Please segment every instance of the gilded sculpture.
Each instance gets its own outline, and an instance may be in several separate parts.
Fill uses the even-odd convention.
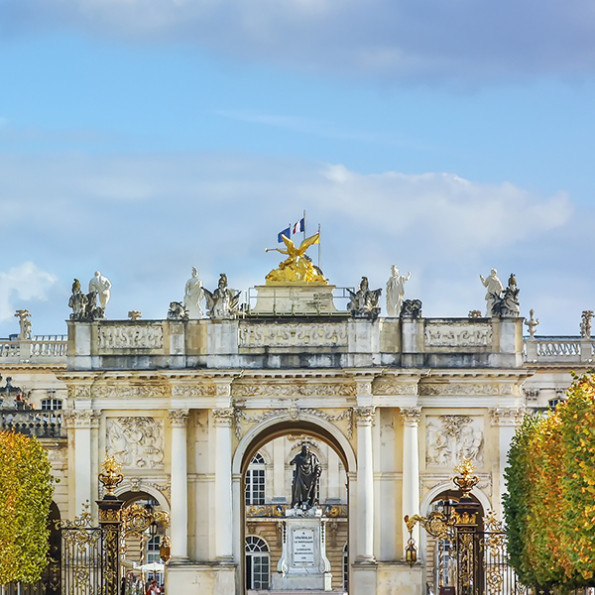
[[[272,251],[277,251],[288,256],[284,261],[280,263],[278,268],[271,271],[266,277],[266,285],[273,285],[302,284],[310,284],[327,285],[328,283],[321,270],[317,266],[313,265],[311,259],[305,254],[307,249],[313,245],[319,243],[319,233],[307,238],[297,247],[292,240],[283,235],[281,237],[287,249],[273,248],[275,249],[266,249],[267,252]]]

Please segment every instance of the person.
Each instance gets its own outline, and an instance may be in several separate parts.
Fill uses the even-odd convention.
[[[153,578],[149,583],[148,587],[147,588],[146,595],[159,595],[161,591],[157,583],[157,580]]]
[[[390,317],[397,317],[400,315],[405,289],[405,282],[409,280],[411,276],[411,272],[406,276],[399,275],[399,269],[393,264],[391,270],[392,274],[387,283],[386,289],[387,291],[387,315]]]
[[[298,506],[310,508],[313,506],[316,500],[316,490],[321,471],[321,468],[317,456],[310,452],[307,444],[303,444],[300,452],[292,460],[290,464],[295,466],[292,487],[292,499],[291,508]]]
[[[96,271],[94,276],[89,283],[89,293],[95,292],[99,299],[100,307],[104,312],[110,298],[111,282],[98,271]]]
[[[188,312],[190,318],[194,319],[198,319],[202,318],[202,311],[201,302],[204,298],[204,294],[202,286],[202,283],[198,277],[198,270],[196,267],[192,267],[192,276],[187,282],[185,287],[184,306]]]
[[[497,275],[497,270],[492,268],[490,274],[486,279],[480,273],[480,278],[482,283],[487,290],[485,298],[486,300],[486,317],[491,317],[493,306],[500,297],[503,291],[503,286]]]

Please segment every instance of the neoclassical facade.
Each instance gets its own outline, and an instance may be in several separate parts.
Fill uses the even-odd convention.
[[[473,493],[483,508],[500,517],[507,449],[525,411],[543,409],[562,396],[575,372],[591,367],[595,345],[590,336],[558,338],[536,337],[534,325],[524,337],[524,319],[516,315],[458,318],[424,318],[418,300],[406,300],[398,317],[384,317],[352,293],[350,310],[334,307],[332,286],[305,288],[260,288],[257,305],[195,320],[174,307],[166,320],[73,319],[67,323],[67,336],[37,337],[24,334],[0,341],[0,372],[34,409],[25,411],[10,390],[5,390],[2,424],[27,423],[47,447],[58,482],[54,500],[61,519],[72,519],[87,501],[92,504],[101,496],[96,477],[106,452],[121,462],[125,479],[116,492],[124,499],[149,498],[170,515],[171,558],[166,568],[169,593],[251,593],[269,590],[280,554],[283,517],[290,503],[291,459],[302,444],[308,443],[321,461],[322,469],[319,497],[333,577],[332,590],[356,595],[421,594],[434,583],[432,549],[416,527],[421,562],[410,569],[403,557],[408,536],[403,515],[427,514],[440,496],[452,489],[453,468],[464,457],[472,459],[480,480]]]

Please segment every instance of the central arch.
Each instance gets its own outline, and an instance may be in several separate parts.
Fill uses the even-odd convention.
[[[246,534],[245,499],[243,479],[253,458],[263,446],[276,439],[297,434],[319,440],[329,446],[339,459],[346,473],[348,516],[352,506],[357,464],[355,454],[350,442],[340,429],[331,422],[312,413],[302,412],[296,417],[288,412],[262,421],[249,429],[239,442],[234,452],[232,460],[233,541],[233,554],[237,569],[236,584],[241,587],[238,592],[245,594],[244,542]],[[347,530],[348,542],[353,543],[353,523],[348,523]]]

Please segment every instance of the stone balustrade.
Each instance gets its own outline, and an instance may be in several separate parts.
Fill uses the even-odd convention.
[[[65,363],[67,352],[67,339],[66,335],[51,335],[47,336],[36,336],[31,339],[0,339],[0,363],[19,363],[23,362],[38,363]]]
[[[595,358],[595,340],[590,338],[564,337],[565,336],[553,337],[538,337],[526,339],[524,343],[524,358],[527,363],[554,364],[583,364],[592,362]]]
[[[0,404],[0,430],[11,430],[20,433],[39,438],[59,438],[66,437],[66,429],[63,423],[63,415],[61,411],[45,411],[14,409],[4,409]]]

